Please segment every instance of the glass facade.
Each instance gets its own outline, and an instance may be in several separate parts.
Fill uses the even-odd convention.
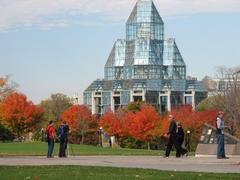
[[[113,47],[113,48],[110,54],[106,64],[105,66],[105,70],[104,75],[105,73],[105,79],[109,80],[120,79],[124,79],[123,67],[125,62],[125,49],[126,44],[125,40],[117,40]]]
[[[164,25],[163,21],[158,12],[154,4],[151,0],[138,1],[131,14],[126,24],[126,40],[120,39],[116,41],[111,52],[107,62],[105,66],[105,80],[126,79],[186,79],[186,66],[184,61],[174,39],[170,38],[165,40],[164,37]]]
[[[178,48],[174,39],[172,38],[170,38],[164,41],[164,55],[163,59],[164,71],[164,78],[167,79],[185,79],[186,77],[186,66],[184,61]]]
[[[125,107],[129,102],[141,100],[145,101],[158,107],[160,111],[167,111],[173,106],[186,103],[187,104],[198,102],[205,97],[207,93],[202,84],[196,80],[186,80],[186,65],[178,48],[174,38],[169,38],[165,39],[164,34],[164,23],[157,10],[152,0],[138,0],[133,10],[126,23],[126,39],[118,39],[114,44],[104,68],[104,80],[96,80],[84,91],[84,103],[95,113],[102,114],[110,109],[114,111],[120,107]],[[188,96],[184,95],[186,91],[192,91],[196,92]],[[100,99],[98,93],[96,96],[96,92],[101,92]],[[97,98],[97,106],[95,104]],[[161,94],[165,92],[168,94]]]

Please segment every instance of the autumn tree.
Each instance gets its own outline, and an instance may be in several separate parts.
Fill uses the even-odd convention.
[[[66,95],[59,93],[55,94],[52,94],[50,98],[41,102],[40,105],[41,108],[43,108],[45,113],[44,114],[45,119],[49,120],[53,120],[59,124],[61,120],[61,114],[72,105],[70,98],[69,99]]]
[[[43,120],[43,115],[44,111],[40,108],[35,105],[30,101],[28,101],[26,96],[20,93],[12,93],[4,99],[2,103],[0,105],[0,114],[2,121],[3,125],[9,128],[14,134],[17,138],[18,138],[29,132],[32,132],[38,128],[38,124]]]
[[[64,122],[65,120],[69,126],[71,132],[76,135],[80,135],[81,137],[81,143],[84,144],[84,139],[85,135],[87,132],[96,131],[97,125],[96,118],[93,116],[92,116],[91,112],[86,106],[82,105],[74,105],[70,107],[62,113],[61,118]]]
[[[99,126],[103,128],[103,129],[108,135],[113,136],[119,136],[119,132],[121,131],[121,126],[119,118],[111,111],[107,112],[100,118]]]
[[[152,106],[147,105],[143,105],[142,107],[141,105],[140,111],[136,112],[137,113],[132,113],[129,115],[130,119],[130,124],[128,128],[129,134],[136,139],[143,141],[148,142],[148,149],[150,149],[150,141],[155,137],[160,137],[162,133],[161,120],[160,116],[159,115]]]

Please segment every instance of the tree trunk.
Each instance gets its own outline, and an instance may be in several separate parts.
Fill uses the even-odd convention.
[[[150,142],[147,142],[148,146],[148,150],[150,150]]]
[[[84,143],[84,133],[82,133],[82,137],[81,142],[82,146]]]

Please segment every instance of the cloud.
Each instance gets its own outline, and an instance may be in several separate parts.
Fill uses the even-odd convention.
[[[80,24],[103,23],[121,22],[126,20],[137,0],[0,0],[0,31],[7,31],[12,29],[25,28],[35,28],[50,29],[56,27],[62,27],[69,26],[73,24]],[[217,13],[240,12],[240,0],[155,0],[155,3],[162,17],[201,13]]]

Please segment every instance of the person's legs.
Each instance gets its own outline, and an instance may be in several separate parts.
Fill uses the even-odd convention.
[[[63,153],[64,145],[64,140],[60,140],[59,153],[59,157],[63,157]]]
[[[176,157],[181,157],[181,153],[179,149],[176,149]],[[178,146],[181,147],[183,142],[182,140],[177,140]]]
[[[182,155],[186,154],[187,152],[187,150],[182,148],[180,144],[179,143],[176,138],[173,138],[173,143],[175,147],[176,151],[177,152],[179,156],[177,156],[175,157],[180,157]]]
[[[224,133],[222,136],[222,157],[225,158],[226,158],[225,149],[225,142]]]
[[[172,135],[170,135],[167,146],[165,154],[166,157],[169,157],[171,149],[172,149],[173,143],[173,139]]]
[[[52,156],[52,155],[54,147],[54,140],[52,139],[50,139],[50,147],[49,150],[50,148],[49,152],[51,154],[49,154],[51,158]]]
[[[48,150],[47,157],[50,158],[51,157],[50,150],[50,140],[48,140]]]
[[[65,138],[63,148],[63,155],[62,153],[63,157],[66,157],[66,155],[67,143],[67,141],[68,143],[67,138]]]
[[[176,157],[180,157],[181,155],[181,154],[179,150],[180,149],[176,149]],[[178,146],[180,146],[180,143],[178,141]]]
[[[224,136],[225,135],[221,134],[220,141],[220,153],[221,157],[224,157],[225,156],[224,147]]]
[[[223,134],[218,134],[217,137],[217,144],[218,142],[217,151],[217,158],[222,158],[223,156],[223,152],[224,154],[223,150],[224,146],[223,142],[224,144],[224,139]]]

